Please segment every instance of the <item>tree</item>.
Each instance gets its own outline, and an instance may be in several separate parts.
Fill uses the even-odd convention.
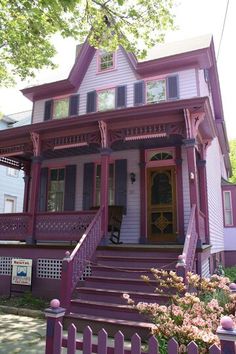
[[[151,47],[158,42],[162,41],[166,30],[174,27],[173,22],[174,16],[172,12],[174,0],[67,0],[0,0],[0,86],[12,84],[16,75],[23,79],[34,75],[34,69],[40,69],[46,66],[52,68],[56,67],[52,60],[56,50],[50,41],[52,35],[59,32],[64,37],[74,37],[80,44],[87,38],[90,44],[97,48],[113,51],[121,44],[127,51],[131,51],[141,58],[145,57],[147,49]]]
[[[235,183],[236,183],[236,140],[233,140],[229,142],[230,148],[230,152],[229,157],[230,155],[230,160],[232,168],[232,176],[229,178],[230,182]]]

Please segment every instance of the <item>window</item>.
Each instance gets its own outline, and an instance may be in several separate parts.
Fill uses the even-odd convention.
[[[115,190],[114,175],[115,177],[114,168],[114,164],[110,164],[109,167],[109,189],[108,193],[109,193],[108,199],[109,205],[114,205],[115,201]],[[95,192],[95,204],[96,206],[100,206],[101,188],[101,165],[97,165],[96,168],[96,173]]]
[[[51,169],[50,171],[49,178],[48,199],[48,211],[59,212],[64,210],[64,197],[65,175],[65,171],[64,167],[59,169]]]
[[[149,103],[154,103],[166,100],[166,80],[164,79],[162,80],[156,80],[148,81],[146,84],[146,102]]]
[[[97,110],[99,111],[103,111],[113,109],[115,108],[115,88],[111,88],[113,89],[109,89],[98,91],[97,94]]]
[[[224,198],[224,212],[225,226],[232,226],[233,224],[232,206],[231,196],[231,192],[229,191],[225,191],[223,192]]]
[[[19,170],[12,168],[8,167],[7,170],[7,175],[12,177],[16,177],[16,179],[19,175]]]
[[[114,53],[104,51],[100,51],[99,54],[99,72],[102,72],[107,70],[115,68],[114,67]]]
[[[56,100],[54,101],[53,110],[53,119],[58,119],[66,117],[69,115],[69,98],[65,98],[63,99]]]
[[[16,204],[17,198],[13,196],[6,196],[5,194],[4,199],[4,213],[12,213],[16,212]]]

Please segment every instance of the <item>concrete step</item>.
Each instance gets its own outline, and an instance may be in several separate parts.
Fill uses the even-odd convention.
[[[122,331],[126,339],[130,339],[134,333],[138,333],[143,340],[147,340],[150,335],[151,337],[151,329],[153,326],[153,324],[144,321],[142,322],[115,319],[98,316],[86,315],[81,315],[74,313],[70,312],[64,316],[63,325],[66,330],[72,322],[76,327],[78,332],[82,332],[86,326],[90,326],[94,334],[97,334],[103,327],[110,336],[114,336],[118,331]]]

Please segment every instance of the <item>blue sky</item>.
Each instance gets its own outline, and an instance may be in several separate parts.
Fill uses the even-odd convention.
[[[175,9],[176,23],[179,29],[174,32],[168,32],[166,38],[167,42],[193,37],[208,33],[212,33],[214,39],[216,54],[218,53],[225,12],[228,0],[179,0]],[[218,69],[219,73],[225,118],[229,139],[236,139],[236,116],[234,106],[234,97],[236,78],[236,73],[234,69],[236,61],[236,46],[235,42],[236,24],[236,0],[229,0],[229,5],[225,28],[218,58]],[[38,73],[36,79],[32,81],[21,83],[14,88],[10,89],[0,89],[0,109],[3,113],[8,114],[30,109],[32,105],[30,101],[23,97],[19,89],[29,85],[51,81],[66,78],[70,70],[74,60],[76,42],[72,40],[63,40],[56,36],[54,42],[58,53],[55,59],[59,66],[56,71],[43,70]],[[72,53],[70,55],[64,53]]]

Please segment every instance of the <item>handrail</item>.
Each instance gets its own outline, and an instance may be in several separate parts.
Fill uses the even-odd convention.
[[[103,235],[102,230],[102,218],[104,211],[104,207],[101,207],[96,214],[93,220],[90,224],[86,230],[78,243],[72,253],[66,252],[66,255],[62,262],[61,285],[61,302],[63,307],[68,308],[71,298],[73,292],[79,280],[83,274],[85,268],[88,262],[92,257],[98,245],[101,240]]]
[[[185,279],[187,272],[188,272],[192,271],[194,260],[197,242],[198,236],[196,229],[196,204],[193,204],[190,215],[190,217],[186,234],[183,250],[182,254],[178,256],[178,262],[176,266],[177,270],[177,274],[181,276]]]

